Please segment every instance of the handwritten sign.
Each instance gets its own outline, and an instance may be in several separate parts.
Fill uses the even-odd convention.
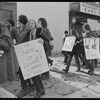
[[[100,58],[99,45],[99,38],[84,38],[84,45],[86,57],[86,59],[96,59]]]
[[[71,52],[73,48],[76,38],[77,37],[66,37],[65,42],[62,48],[63,51],[70,51]]]
[[[34,40],[24,43],[14,46],[14,47],[18,60],[23,76],[25,80],[27,79],[35,76],[45,72],[48,71],[49,71],[49,69],[47,61],[44,50],[43,44],[38,42],[38,39],[37,39],[35,40]]]

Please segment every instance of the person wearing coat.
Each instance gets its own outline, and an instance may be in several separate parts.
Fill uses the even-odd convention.
[[[11,35],[10,37],[9,32],[5,24],[3,23],[5,22],[0,22],[0,83],[3,83],[9,81],[14,81],[15,77],[15,73],[14,69],[15,71],[13,64],[12,55],[11,50],[12,44]]]
[[[90,27],[89,24],[85,23],[82,27],[84,32],[82,36],[83,40],[85,38],[90,38],[94,37],[97,38],[98,37],[96,33],[95,35],[94,32],[92,32]],[[87,73],[90,75],[93,75],[94,73],[94,67],[93,63],[94,65],[94,60],[91,59],[87,60],[86,57],[86,53],[84,56],[85,66],[86,64],[89,69]],[[85,51],[84,52],[85,54]]]
[[[79,52],[80,48],[80,40],[77,35],[75,29],[71,29],[70,32],[72,36],[76,37],[75,43],[73,48],[72,52],[68,52],[69,56],[68,62],[66,68],[62,70],[65,71],[67,73],[69,70],[70,66],[73,56],[75,56],[75,58],[77,65],[78,69],[75,71],[80,71],[81,66],[80,68],[79,54],[80,50]]]
[[[31,78],[35,87],[36,87],[36,96],[35,94],[34,98],[39,98],[43,95],[45,94],[44,86],[43,85],[40,75],[36,75],[38,76],[35,76]],[[36,22],[34,20],[30,19],[28,22],[28,26],[30,30],[29,32],[30,36],[30,41],[33,40],[38,39],[37,34],[36,35],[37,31],[36,33],[37,29]],[[43,43],[43,40],[40,38],[38,42],[41,43]]]
[[[49,57],[51,53],[50,42],[50,40],[53,40],[53,38],[47,26],[48,26],[47,23],[46,19],[44,18],[39,18],[38,20],[38,24],[37,33],[36,33],[38,38],[42,38],[44,42],[43,46],[44,44],[44,48],[46,55],[48,63],[49,66],[49,63],[51,67],[52,66],[53,60],[52,61]],[[50,71],[46,72],[41,75],[42,79],[49,79],[49,72]]]
[[[27,18],[25,15],[20,15],[18,18],[19,24],[18,22],[19,26],[20,27],[17,27],[18,38],[17,41],[18,41],[17,44],[22,44],[20,43],[28,42],[30,40],[29,37],[29,30],[27,26],[28,19]],[[24,80],[20,66],[19,65],[19,70],[18,71],[21,82],[21,87],[22,91],[21,89],[20,93],[18,93],[17,97],[20,98],[21,98],[29,93],[28,88],[28,80]]]

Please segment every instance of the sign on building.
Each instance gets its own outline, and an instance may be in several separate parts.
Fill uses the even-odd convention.
[[[100,58],[99,45],[99,38],[84,38],[84,45],[86,57],[86,59],[96,59]]]
[[[96,7],[93,6],[85,3],[81,3],[80,1],[80,12],[82,12],[94,15],[100,16],[100,8]]]
[[[73,48],[76,38],[77,37],[66,37],[64,44],[62,48],[63,51],[70,51],[71,52]]]
[[[14,47],[18,60],[23,76],[25,80],[27,79],[35,76],[45,72],[48,71],[49,71],[49,69],[47,61],[44,50],[43,45],[43,44],[38,42],[38,39],[34,40],[24,43],[14,46]]]

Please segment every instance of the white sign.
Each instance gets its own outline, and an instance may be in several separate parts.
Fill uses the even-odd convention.
[[[80,12],[88,13],[89,14],[96,15],[100,16],[100,8],[92,6],[93,5],[89,5],[84,3],[80,3]]]
[[[86,59],[96,59],[100,58],[99,45],[99,38],[84,38],[84,45],[86,57]]]
[[[63,51],[70,51],[71,52],[73,48],[76,38],[77,37],[66,37],[64,44],[62,48]]]
[[[47,71],[49,71],[49,69],[47,61],[44,50],[43,44],[38,42],[38,39],[34,40],[24,43],[14,46],[15,50],[18,60],[23,76],[25,80],[34,76],[38,75]]]

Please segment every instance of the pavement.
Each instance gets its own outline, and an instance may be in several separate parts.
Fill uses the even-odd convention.
[[[54,66],[49,66],[50,68],[50,78],[47,80],[42,80],[44,85],[45,91],[45,95],[41,96],[41,98],[100,98],[100,63],[98,63],[98,67],[95,68],[95,74],[91,76],[85,73],[89,70],[87,69],[81,68],[81,72],[76,72],[77,68],[73,58],[70,68],[68,73],[63,72],[62,69],[66,67],[63,62],[64,61],[64,57],[62,56],[58,56],[56,57],[52,57],[50,58],[54,60],[53,65]],[[20,79],[16,78],[15,81],[11,82],[7,82],[3,84],[0,84],[1,88],[0,89],[0,98],[10,97],[13,98],[17,98],[17,94],[20,92],[21,88],[20,83]],[[33,98],[36,92],[33,88],[30,93],[23,97],[24,98]],[[2,89],[6,90],[9,95],[9,96],[5,94],[6,95],[1,95],[4,94]],[[100,62],[99,59],[98,61]]]

